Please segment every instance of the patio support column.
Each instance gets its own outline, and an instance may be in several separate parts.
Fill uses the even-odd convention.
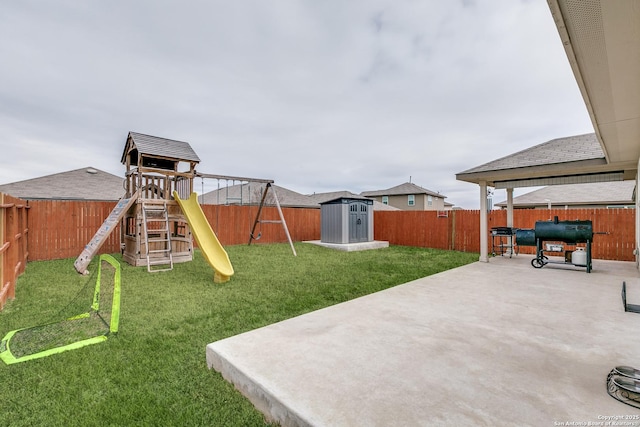
[[[507,195],[507,227],[513,227],[513,213],[514,215],[513,208],[513,188],[508,188],[506,189]]]
[[[506,220],[507,222],[506,226],[511,228],[513,225],[514,212],[513,211],[513,188],[506,188],[507,196],[507,216]],[[509,255],[513,254],[513,250],[514,236],[510,234],[507,238],[509,249],[508,248]]]
[[[479,182],[480,188],[480,253],[479,262],[489,262],[488,255],[488,223],[487,200],[487,185],[486,181]]]

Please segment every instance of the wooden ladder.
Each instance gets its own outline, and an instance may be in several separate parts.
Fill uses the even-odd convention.
[[[172,247],[167,207],[166,202],[161,205],[148,204],[142,203],[143,223],[145,240],[147,267],[149,272],[169,271],[173,269]],[[150,244],[160,243],[160,249],[150,249]],[[149,227],[150,224],[158,224],[158,226]],[[153,233],[154,237],[149,237],[149,232]]]

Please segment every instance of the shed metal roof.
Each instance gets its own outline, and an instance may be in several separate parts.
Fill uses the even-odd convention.
[[[367,197],[365,197],[351,192],[346,190],[339,191],[320,193],[315,193],[307,196],[317,204],[321,204],[328,201],[333,200],[340,198],[359,198],[363,199]]]
[[[199,163],[200,159],[192,148],[189,143],[175,140],[147,135],[134,132],[129,133],[122,156],[121,161],[124,164],[126,160],[129,144],[134,144],[139,153],[146,155],[193,162]]]
[[[370,198],[365,197],[357,195],[355,196],[343,196],[335,198],[330,199],[319,203],[320,205],[327,204],[341,203],[344,201],[360,201],[365,202],[372,205],[374,201]]]

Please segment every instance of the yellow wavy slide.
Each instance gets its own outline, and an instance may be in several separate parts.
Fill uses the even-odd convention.
[[[230,261],[227,253],[217,238],[205,216],[198,202],[196,193],[191,193],[190,197],[185,200],[181,200],[177,192],[173,190],[173,197],[177,201],[183,212],[200,249],[204,257],[215,271],[214,278],[214,282],[221,283],[228,281],[234,273],[233,267]]]

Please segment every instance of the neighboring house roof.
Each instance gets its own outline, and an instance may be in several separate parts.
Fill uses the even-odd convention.
[[[239,184],[223,188],[206,193],[200,197],[200,203],[207,204],[218,204],[222,205],[229,204],[259,204],[266,184],[256,182],[247,184]],[[275,205],[275,201],[271,192],[274,189],[277,194],[278,200],[281,206],[292,207],[319,207],[315,202],[304,195],[288,189],[272,184],[272,188],[269,192],[265,201],[265,205]]]
[[[364,198],[363,196],[344,190],[346,191],[340,191],[321,193],[315,193],[311,195],[307,196],[317,204],[320,204],[328,201],[333,200],[340,198],[358,198],[356,199]]]
[[[581,135],[554,139],[549,141],[467,170],[459,173],[464,174],[537,166],[596,159],[604,159],[605,157],[600,145],[596,137],[595,133]]]
[[[401,209],[379,202],[375,199],[373,202],[374,211],[400,211]]]
[[[158,137],[133,132],[129,132],[128,136],[121,159],[121,163],[125,164],[129,144],[133,143],[140,154],[144,154],[153,156],[190,161],[199,163],[200,159],[192,148],[187,142],[179,141]]]
[[[591,205],[630,205],[634,204],[635,192],[635,181],[613,181],[611,182],[560,185],[554,185],[542,188],[513,198],[513,206],[522,207],[547,206],[550,202],[552,206]],[[495,204],[495,206],[506,207],[507,203],[505,201]]]
[[[397,186],[382,190],[366,191],[362,192],[361,195],[367,197],[389,196],[400,195],[421,194],[425,194],[433,196],[440,197],[444,199],[447,196],[431,191],[419,186],[412,183],[404,183]]]
[[[12,195],[12,196],[28,200],[41,199],[68,200],[118,200],[126,193],[123,186],[124,178],[90,167],[45,176],[17,182],[0,185],[0,192]]]
[[[211,191],[206,193],[199,198],[200,203],[205,204],[241,204],[241,199],[243,204],[259,204],[266,184],[256,182],[248,184],[239,184]],[[319,208],[321,203],[343,197],[361,199],[366,198],[348,191],[343,191],[323,193],[315,193],[312,195],[304,195],[280,186],[272,184],[272,188],[277,192],[278,200],[281,206],[286,207]],[[374,210],[398,210],[397,208],[374,201]],[[276,205],[272,195],[268,195],[265,205]]]

